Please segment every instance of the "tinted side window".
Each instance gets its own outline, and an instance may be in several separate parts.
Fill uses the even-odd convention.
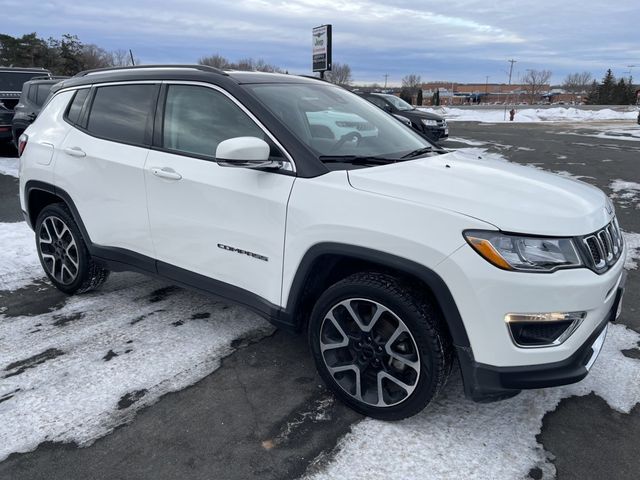
[[[164,114],[163,143],[164,148],[187,153],[211,157],[215,157],[215,152],[219,143],[227,139],[242,136],[252,136],[265,139],[263,131],[235,104],[222,93],[206,87],[179,85],[170,85],[168,88]]]
[[[41,107],[44,103],[51,89],[52,85],[53,84],[37,84],[36,104]]]
[[[30,101],[35,103],[36,101],[36,85],[30,85],[28,91],[27,97],[29,100]]]
[[[100,137],[120,142],[135,144],[145,144],[145,132],[150,125],[157,92],[157,85],[117,85],[97,88],[89,116],[87,129],[90,133]]]
[[[84,89],[81,89],[76,92],[70,105],[67,113],[67,117],[68,121],[74,124],[78,124],[81,111],[87,97],[90,91],[89,87]]]
[[[365,98],[377,106],[384,109],[386,107],[388,107],[388,105],[384,100],[374,96],[369,96]]]

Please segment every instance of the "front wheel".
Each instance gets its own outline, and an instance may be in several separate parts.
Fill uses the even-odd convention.
[[[91,257],[80,231],[69,211],[64,204],[52,204],[45,207],[38,216],[35,226],[37,250],[42,267],[50,280],[56,288],[68,294],[81,293],[96,289],[106,281],[109,271],[96,264]]]
[[[309,327],[309,342],[319,373],[328,386],[339,398],[353,409],[370,417],[387,420],[397,420],[417,414],[435,397],[446,382],[452,363],[452,352],[438,312],[424,295],[393,276],[375,273],[358,273],[333,285],[320,297],[313,310]]]

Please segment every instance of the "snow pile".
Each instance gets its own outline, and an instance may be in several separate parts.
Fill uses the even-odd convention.
[[[638,268],[638,261],[640,261],[640,234],[631,232],[623,232],[624,237],[627,249],[627,255],[625,261],[625,267],[627,270],[636,269]]]
[[[639,183],[617,179],[610,183],[609,187],[613,192],[611,198],[615,200],[620,204],[622,208],[627,208],[634,205],[636,209],[640,209],[640,183]]]
[[[74,442],[84,447],[131,419],[138,409],[153,403],[166,393],[181,390],[206,376],[219,367],[221,359],[233,351],[232,340],[260,338],[273,332],[273,327],[241,307],[229,307],[208,297],[171,286],[138,274],[113,274],[101,291],[72,297],[59,310],[36,316],[8,317],[0,315],[0,388],[0,462],[13,452],[28,452],[44,441]]]
[[[12,176],[18,178],[19,166],[19,158],[0,158],[0,174]]]
[[[610,109],[592,110],[586,110],[570,107],[560,107],[547,109],[533,108],[516,109],[514,122],[544,122],[573,121],[589,121],[622,120],[636,121],[638,113],[637,111],[619,111]],[[461,108],[441,107],[432,108],[426,107],[417,107],[421,110],[442,116],[451,121],[471,121],[495,123],[509,121],[509,115],[508,110],[505,121],[504,108],[500,109]]]
[[[525,478],[531,468],[538,467],[543,471],[543,478],[554,477],[555,469],[542,446],[536,442],[536,435],[540,432],[543,416],[556,408],[561,399],[576,395],[582,396],[594,392],[607,401],[610,406],[619,412],[628,413],[640,400],[640,360],[624,357],[620,350],[637,347],[640,335],[620,325],[611,325],[604,347],[590,374],[579,384],[549,389],[526,391],[509,400],[488,404],[474,403],[464,398],[459,374],[452,378],[440,398],[417,416],[395,423],[384,422],[366,419],[355,426],[340,442],[336,456],[324,470],[307,477],[314,480],[337,479],[370,479],[372,470],[380,478],[410,479],[417,478],[431,479],[450,478],[479,479],[504,479]]]
[[[25,286],[45,276],[37,255],[34,233],[24,221],[16,223],[0,223],[0,245],[2,245],[2,256],[0,260],[0,290],[14,290]]]

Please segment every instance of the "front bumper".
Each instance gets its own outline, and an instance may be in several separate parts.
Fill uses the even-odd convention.
[[[523,389],[532,389],[559,386],[578,382],[587,376],[601,349],[605,339],[609,322],[615,321],[619,313],[626,279],[626,272],[623,272],[615,294],[614,300],[606,316],[593,331],[579,348],[569,357],[560,361],[542,364],[510,367],[497,367],[476,362],[470,349],[466,348],[456,348],[464,382],[465,395],[475,401],[482,402],[488,402],[511,397],[518,393]]]

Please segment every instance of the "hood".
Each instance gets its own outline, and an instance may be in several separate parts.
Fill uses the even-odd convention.
[[[604,226],[613,217],[607,210],[607,198],[601,190],[586,183],[505,161],[485,159],[476,155],[462,152],[453,152],[384,166],[352,170],[348,172],[349,180],[353,188],[457,212],[487,222],[504,231],[519,233],[555,236],[573,236],[591,233]]]

